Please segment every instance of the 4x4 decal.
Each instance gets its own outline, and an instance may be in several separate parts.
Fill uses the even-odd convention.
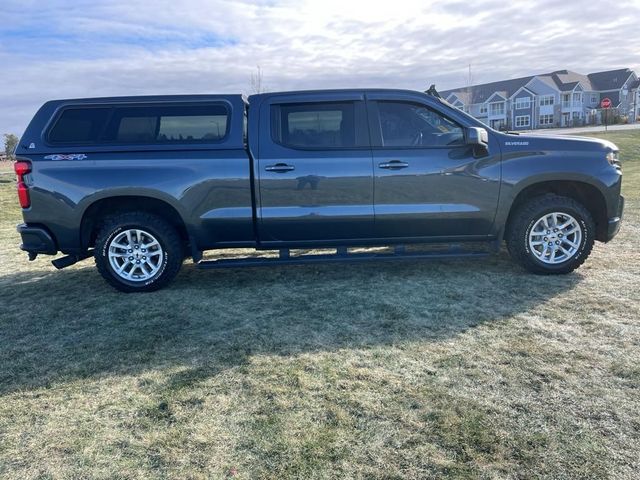
[[[44,157],[44,159],[53,160],[83,160],[87,158],[87,155],[83,154],[54,154],[52,155],[48,155]]]

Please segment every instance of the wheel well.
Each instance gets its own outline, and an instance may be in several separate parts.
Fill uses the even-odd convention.
[[[607,224],[608,219],[607,216],[605,199],[601,192],[594,186],[583,182],[573,181],[549,181],[533,184],[523,189],[517,196],[512,204],[506,226],[506,232],[510,227],[513,213],[524,203],[532,198],[548,194],[554,194],[571,198],[581,203],[591,214],[596,225],[596,240],[603,240],[606,238]]]
[[[130,196],[120,196],[116,197],[111,197],[99,200],[90,205],[86,210],[83,215],[81,223],[81,243],[84,249],[94,246],[97,233],[104,218],[109,215],[134,211],[138,211],[155,214],[161,217],[170,223],[177,231],[186,246],[189,242],[189,236],[185,224],[177,210],[167,202],[150,197]]]

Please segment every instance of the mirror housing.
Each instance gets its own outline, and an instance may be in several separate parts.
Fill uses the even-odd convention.
[[[476,146],[480,146],[486,148],[488,145],[488,133],[486,129],[478,127],[467,127],[465,133],[465,141],[467,145]]]

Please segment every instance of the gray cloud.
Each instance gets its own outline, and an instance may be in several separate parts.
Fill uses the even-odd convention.
[[[249,93],[249,79],[257,64],[262,67],[266,85],[270,90],[371,86],[422,89],[435,82],[441,90],[466,84],[469,63],[476,83],[567,68],[584,73],[611,68],[640,68],[640,49],[635,38],[640,10],[640,2],[603,1],[593,2],[544,0],[535,2],[510,2],[487,0],[472,2],[396,2],[378,7],[374,2],[312,1],[212,2],[203,0],[127,2],[117,0],[106,2],[28,2],[8,0],[0,33],[0,65],[4,66],[0,81],[0,130],[20,133],[41,103],[51,98],[139,94],[233,92]]]

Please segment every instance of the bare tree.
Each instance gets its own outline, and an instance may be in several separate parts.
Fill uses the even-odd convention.
[[[473,93],[473,78],[471,66],[471,62],[468,66],[468,71],[466,91],[468,96],[467,103],[468,112],[470,113],[471,111],[471,107],[474,102]]]
[[[258,64],[256,72],[251,74],[250,81],[250,87],[253,94],[258,94],[263,93],[266,91],[265,87],[263,83],[263,73],[261,68]]]

